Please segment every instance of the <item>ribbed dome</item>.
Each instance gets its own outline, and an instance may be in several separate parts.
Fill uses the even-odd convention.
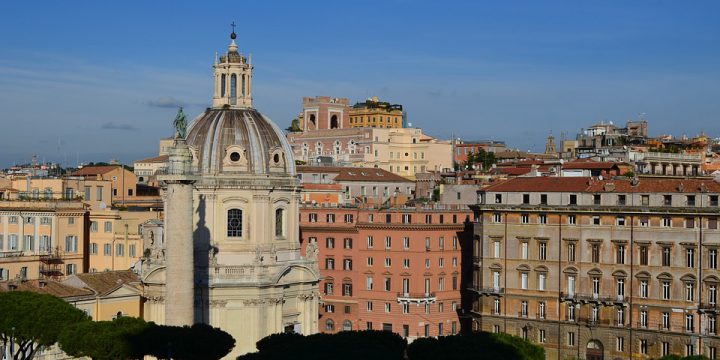
[[[188,131],[187,142],[193,152],[194,164],[202,174],[227,174],[237,173],[291,175],[295,176],[295,166],[292,150],[283,133],[271,120],[252,108],[241,108],[237,109],[208,109],[192,122]]]

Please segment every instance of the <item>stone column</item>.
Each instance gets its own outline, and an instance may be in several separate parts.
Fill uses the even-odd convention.
[[[184,140],[176,138],[169,155],[168,175],[159,176],[158,180],[163,181],[166,190],[165,211],[166,259],[165,308],[165,324],[175,326],[193,325],[194,321],[194,287],[193,224],[193,187],[194,179],[190,172],[190,167],[192,156]]]

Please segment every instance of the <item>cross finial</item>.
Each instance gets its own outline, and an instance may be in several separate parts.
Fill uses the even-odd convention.
[[[233,41],[236,37],[235,29],[236,25],[234,21],[230,24],[232,28],[232,32],[230,36],[232,40],[233,38]]]
[[[233,29],[232,33],[233,32],[234,34],[235,30],[235,27],[236,25],[234,21],[231,23],[231,25]]]

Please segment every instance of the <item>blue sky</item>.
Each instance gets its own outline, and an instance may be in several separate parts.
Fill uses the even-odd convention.
[[[359,101],[373,95],[404,105],[410,121],[432,135],[449,138],[452,132],[466,139],[503,139],[514,148],[542,150],[547,133],[573,135],[581,129],[600,121],[624,122],[646,112],[652,134],[694,135],[701,131],[720,137],[720,1],[421,1],[399,0],[351,2],[325,1],[264,1],[213,2],[149,1],[18,1],[4,3],[0,18],[0,167],[29,160],[32,153],[46,160],[69,164],[116,159],[126,162],[157,154],[157,139],[171,135],[176,103],[182,103],[192,118],[211,102],[211,67],[215,51],[225,51],[232,20],[238,24],[238,44],[245,53],[253,52],[255,106],[284,128],[300,110],[302,96],[326,95]]]

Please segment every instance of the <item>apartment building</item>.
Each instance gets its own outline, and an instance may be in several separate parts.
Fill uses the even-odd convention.
[[[470,237],[465,235],[465,222],[471,214],[469,210],[457,210],[441,207],[370,209],[354,207],[330,207],[302,206],[300,228],[303,251],[309,256],[317,258],[322,278],[321,285],[320,331],[330,333],[346,330],[364,330],[369,329],[393,331],[410,340],[418,337],[439,336],[458,333],[460,329],[461,288],[468,278],[463,279],[461,249]]]
[[[86,258],[88,239],[88,220],[89,210],[80,200],[15,200],[13,201],[0,201],[0,281],[34,279],[60,279],[65,276],[87,271],[88,265]]]
[[[473,291],[475,295],[471,308],[474,328],[518,335],[544,346],[548,359],[582,358],[596,360],[600,359],[657,358],[669,354],[703,354],[714,359],[720,343],[717,330],[718,252],[720,248],[720,233],[718,227],[720,184],[708,179],[617,178],[601,180],[589,177],[518,177],[478,190],[478,204],[471,206],[474,213],[473,258]]]

